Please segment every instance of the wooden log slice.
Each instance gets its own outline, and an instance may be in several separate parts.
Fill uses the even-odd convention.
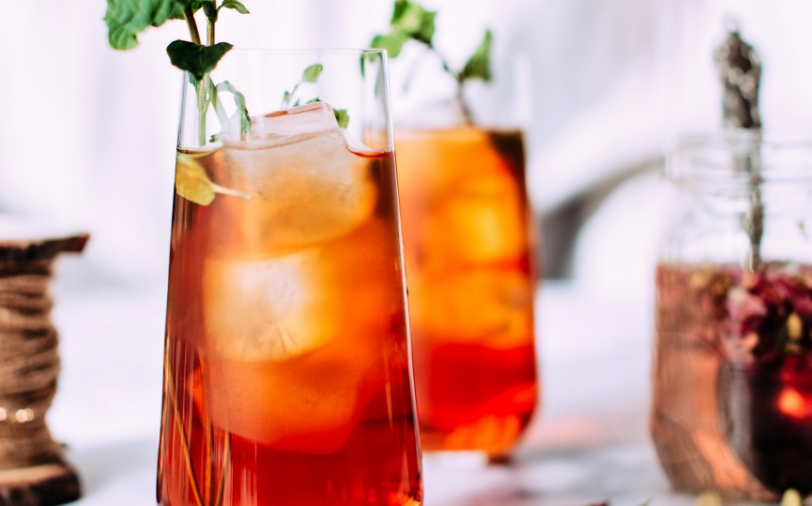
[[[0,471],[0,506],[54,506],[77,500],[81,495],[81,489],[79,480],[75,471],[63,462],[49,464],[19,469]]]
[[[79,234],[73,236],[49,239],[19,240],[6,240],[0,239],[0,264],[5,264],[30,261],[47,260],[53,259],[58,253],[67,252],[79,253],[83,250],[89,238],[89,234]]]

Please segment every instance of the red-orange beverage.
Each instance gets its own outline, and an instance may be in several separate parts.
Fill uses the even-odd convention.
[[[476,450],[499,456],[508,452],[528,423],[538,400],[533,324],[534,277],[532,255],[532,225],[525,192],[523,141],[520,132],[501,133],[468,127],[432,130],[397,130],[396,139],[405,255],[409,293],[416,390],[423,450]]]
[[[409,368],[408,341],[398,227],[394,160],[392,152],[351,149],[329,106],[313,104],[256,119],[248,138],[224,141],[223,146],[207,152],[180,152],[178,156],[179,185],[174,210],[169,288],[163,425],[159,463],[158,500],[164,506],[225,506],[420,505],[422,498],[418,447]],[[193,193],[201,169],[220,192],[209,205],[198,205],[181,196]]]

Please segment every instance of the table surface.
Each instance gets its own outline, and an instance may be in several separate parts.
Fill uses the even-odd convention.
[[[512,465],[484,466],[475,458],[461,462],[444,460],[445,456],[428,456],[424,458],[425,506],[580,506],[609,500],[612,505],[638,506],[649,500],[653,505],[693,506],[693,497],[671,493],[650,445],[646,443],[626,443],[564,451],[543,451],[523,455]],[[73,450],[68,454],[80,471],[84,482],[86,497],[74,504],[78,506],[103,505],[133,506],[154,504],[156,447],[157,439],[108,444]]]
[[[615,504],[636,506],[651,498],[654,504],[692,504],[693,498],[671,493],[647,436],[650,348],[645,305],[627,300],[621,305],[606,302],[571,284],[546,284],[537,298],[539,349],[543,389],[541,407],[527,433],[513,465],[484,467],[478,459],[431,456],[425,459],[425,504],[429,506],[549,505],[575,506],[607,500]],[[136,287],[111,284],[77,288],[64,278],[56,284],[54,319],[60,331],[63,366],[58,395],[47,419],[55,437],[67,444],[67,456],[80,472],[86,495],[75,505],[154,505],[156,455],[160,413],[165,287]],[[583,307],[589,307],[594,318],[583,318]]]

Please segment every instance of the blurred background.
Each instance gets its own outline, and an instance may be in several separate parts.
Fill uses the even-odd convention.
[[[732,18],[763,59],[761,109],[765,130],[807,133],[812,125],[812,63],[812,4],[807,0],[657,0],[424,0],[425,7],[438,10],[436,44],[458,68],[478,45],[485,27],[494,30],[494,65],[518,56],[527,62],[529,89],[525,122],[528,144],[528,190],[542,228],[545,276],[537,298],[539,350],[543,379],[542,410],[525,442],[528,452],[646,440],[653,267],[673,192],[660,175],[664,155],[680,133],[712,131],[721,127],[720,88],[711,56]],[[180,72],[170,65],[164,49],[172,40],[188,37],[183,22],[145,31],[136,50],[122,53],[109,49],[104,22],[105,0],[5,2],[0,28],[0,218],[19,215],[54,230],[91,232],[92,240],[83,256],[60,260],[54,316],[62,337],[63,370],[59,394],[49,417],[54,434],[75,449],[74,459],[89,472],[89,487],[102,489],[115,468],[103,464],[105,456],[130,454],[125,467],[151,483],[159,422],[163,329],[175,148],[180,100]],[[388,0],[244,0],[252,15],[223,14],[217,36],[240,47],[366,47],[374,34],[387,31],[393,3]],[[393,76],[406,71],[392,64]]]

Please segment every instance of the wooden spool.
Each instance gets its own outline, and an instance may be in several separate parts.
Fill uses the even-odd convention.
[[[64,252],[81,253],[88,239],[87,233],[60,238],[30,240],[0,239],[0,506],[53,506],[77,500],[82,495],[77,473],[63,459],[62,446],[53,440],[45,422],[45,415],[55,395],[60,362],[57,350],[57,333],[50,320],[51,301],[48,291],[55,256]]]

